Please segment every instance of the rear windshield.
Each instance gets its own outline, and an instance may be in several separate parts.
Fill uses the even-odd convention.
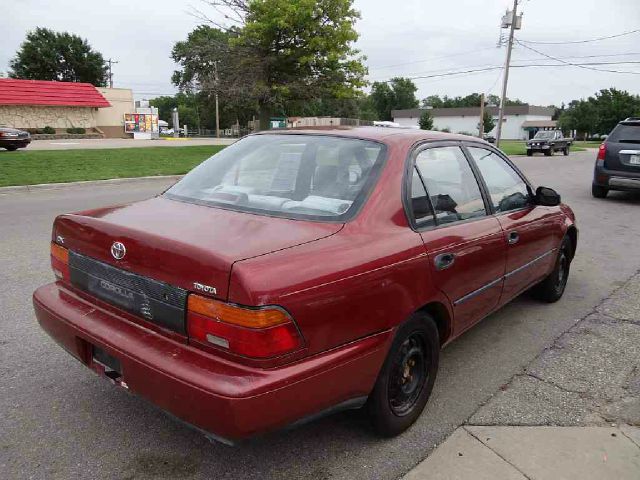
[[[295,218],[331,220],[344,220],[353,215],[372,186],[385,156],[385,146],[373,141],[317,135],[287,134],[283,135],[256,135],[247,137],[226,148],[201,164],[165,193],[169,198],[231,209]]]
[[[621,143],[640,143],[640,124],[636,125],[624,124],[620,124],[616,126],[607,139],[607,141]]]

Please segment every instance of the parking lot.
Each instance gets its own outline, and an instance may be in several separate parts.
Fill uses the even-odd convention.
[[[110,385],[76,362],[39,329],[33,314],[30,294],[38,286],[53,279],[49,264],[50,225],[56,214],[145,198],[161,192],[168,184],[163,180],[95,187],[79,187],[0,195],[0,285],[0,389],[0,469],[4,478],[317,478],[398,478],[423,459],[439,443],[477,412],[485,403],[548,346],[640,269],[640,195],[612,192],[605,201],[591,198],[590,187],[595,154],[593,150],[564,156],[514,159],[534,183],[555,188],[576,212],[581,235],[565,298],[553,305],[541,304],[523,296],[479,324],[444,351],[434,393],[423,415],[411,429],[395,439],[382,440],[372,435],[365,417],[357,412],[342,413],[292,430],[276,432],[233,447],[210,443],[200,434],[170,418],[146,402]]]

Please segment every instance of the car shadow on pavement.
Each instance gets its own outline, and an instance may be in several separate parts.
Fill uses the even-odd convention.
[[[615,203],[636,204],[640,205],[640,192],[632,192],[614,191],[610,191],[605,199],[599,200],[600,201]]]

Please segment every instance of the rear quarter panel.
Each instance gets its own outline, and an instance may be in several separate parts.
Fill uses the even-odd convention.
[[[377,183],[359,215],[335,235],[310,243],[235,263],[232,269],[228,300],[242,304],[255,305],[277,304],[288,310],[299,326],[307,344],[309,354],[317,353],[365,336],[397,326],[416,310],[430,301],[438,300],[448,305],[439,290],[434,288],[430,276],[429,261],[420,235],[412,230],[408,224],[402,205],[402,180],[405,160],[410,144],[399,142],[398,146],[390,142],[387,162]]]

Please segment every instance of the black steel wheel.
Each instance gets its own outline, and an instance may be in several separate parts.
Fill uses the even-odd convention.
[[[390,380],[388,384],[388,395],[390,408],[397,416],[403,416],[410,412],[414,406],[428,378],[428,361],[425,350],[424,341],[420,333],[416,332],[406,339],[395,356]]]
[[[542,282],[533,287],[532,292],[536,298],[542,301],[550,303],[556,302],[563,296],[568,280],[573,252],[572,251],[573,247],[570,239],[566,235],[559,248],[554,269]]]
[[[438,330],[432,317],[425,313],[419,312],[411,316],[406,322],[399,326],[385,361],[382,367],[373,390],[369,396],[367,404],[369,416],[374,429],[379,435],[387,437],[396,435],[409,428],[421,414],[433,389],[438,367],[440,343]]]

